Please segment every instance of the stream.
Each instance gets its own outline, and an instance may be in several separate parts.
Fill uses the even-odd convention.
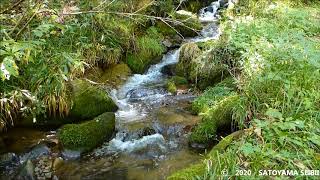
[[[161,72],[164,67],[168,65],[177,63],[179,59],[179,49],[174,49],[166,53],[159,63],[151,66],[145,74],[135,74],[128,79],[124,85],[117,89],[114,89],[109,93],[120,109],[116,113],[116,133],[113,139],[105,143],[80,159],[71,160],[67,160],[54,172],[59,179],[114,179],[119,180],[136,179],[141,180],[146,179],[164,179],[173,172],[201,160],[200,154],[189,149],[187,140],[187,136],[193,126],[200,121],[200,117],[192,115],[187,109],[195,96],[186,89],[177,95],[173,95],[167,92],[165,88],[165,82],[169,77]],[[218,9],[223,5],[219,0],[200,10],[199,14],[199,18],[205,26],[199,36],[193,38],[185,39],[184,43],[193,42],[201,42],[219,38],[220,32],[217,22],[218,17]]]

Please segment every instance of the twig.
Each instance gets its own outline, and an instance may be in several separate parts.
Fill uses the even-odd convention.
[[[180,0],[180,2],[178,6],[176,7],[175,11],[177,11],[185,0]]]
[[[197,33],[198,33],[198,31],[184,24],[183,22],[176,20],[168,18],[164,18],[155,16],[146,15],[142,14],[130,13],[112,12],[98,11],[83,11],[81,12],[77,12],[65,13],[61,15],[75,15],[86,14],[99,13],[112,14],[126,16],[140,16],[148,18],[155,19],[162,21],[162,22],[165,21],[178,24],[191,30]]]
[[[26,27],[32,20],[36,15],[38,12],[37,10],[31,17],[25,25],[24,23],[24,25],[16,35],[16,39],[19,35]]]
[[[161,19],[162,22],[164,23],[176,32],[178,35],[184,39],[184,36],[173,27],[168,23],[165,21]]]
[[[153,1],[139,9],[140,10],[135,11],[134,14],[138,13],[139,12],[153,4],[155,1],[153,0]]]
[[[10,10],[14,8],[23,2],[25,0],[19,0],[19,1],[15,3],[15,4],[1,12],[0,14],[3,14]]]
[[[94,8],[92,9],[97,9],[103,5],[108,1],[106,0],[105,1],[101,3],[101,4]],[[116,1],[117,0],[112,0],[106,7],[110,6],[110,5]]]

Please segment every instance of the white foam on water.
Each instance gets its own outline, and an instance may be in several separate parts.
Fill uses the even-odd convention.
[[[212,2],[210,5],[210,6],[203,8],[200,10],[199,19],[202,22],[213,22],[217,20],[217,15],[216,17],[219,7],[220,9],[220,4],[221,0],[217,0],[219,1]]]
[[[111,151],[120,152],[124,152],[129,153],[141,150],[146,148],[152,146],[156,148],[160,148],[161,150],[165,151],[165,141],[164,137],[160,134],[155,134],[151,135],[145,136],[140,139],[129,141],[122,141],[121,138],[122,137],[113,139],[109,142],[108,150]]]
[[[128,80],[125,85],[124,85],[119,89],[117,94],[118,98],[123,99],[121,98],[126,98],[128,92],[134,89],[138,89],[138,88],[150,83],[156,83],[162,80],[162,76],[161,69],[165,66],[171,64],[177,63],[178,62],[178,58],[179,50],[173,50],[175,51],[171,51],[168,53],[163,57],[161,62],[157,64],[151,66],[148,71],[144,74],[135,74],[131,77]]]

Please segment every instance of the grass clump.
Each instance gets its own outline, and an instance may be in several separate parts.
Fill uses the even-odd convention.
[[[164,53],[165,49],[163,45],[161,44],[161,40],[163,39],[162,35],[158,32],[156,28],[150,28],[144,36],[138,38],[137,41],[136,48],[134,49],[135,51],[127,55],[127,62],[129,67],[136,73],[143,73],[151,64],[156,58]]]
[[[218,102],[227,96],[228,96],[236,94],[234,91],[233,87],[232,89],[233,83],[234,83],[232,78],[227,78],[225,80],[213,87],[210,87],[205,90],[204,93],[195,99],[192,104],[192,112],[196,114],[201,113],[205,113],[210,110],[210,108],[214,107]]]
[[[213,165],[219,163],[219,159],[223,153],[224,153],[228,146],[232,145],[232,141],[237,140],[243,133],[243,131],[238,131],[229,135],[224,138],[215,146],[210,151],[210,152],[205,155],[205,160],[198,163],[192,165],[184,169],[173,174],[166,179],[171,180],[177,180],[196,179],[207,179],[211,177],[206,176],[203,178],[203,174],[205,174],[207,170],[211,169]]]
[[[216,138],[216,133],[219,128],[226,129],[226,127],[231,127],[232,119],[233,112],[237,105],[239,101],[240,97],[237,95],[233,95],[229,96],[226,96],[223,98],[213,106],[204,114],[202,119],[200,123],[194,128],[189,138],[190,143],[198,143],[208,145],[212,144],[214,139]]]
[[[250,178],[265,179],[259,175],[259,170],[263,169],[284,170],[282,169],[293,170],[317,169],[320,165],[319,156],[320,100],[319,81],[320,77],[319,66],[319,53],[320,4],[314,1],[307,3],[303,1],[258,1],[241,1],[232,11],[228,10],[229,20],[223,22],[226,44],[220,48],[232,56],[233,75],[238,78],[237,85],[241,97],[236,109],[240,109],[233,112],[233,119],[241,127],[246,128],[245,132],[237,141],[233,141],[226,149],[225,153],[218,153],[219,163],[212,163],[204,174],[198,175],[199,179],[217,179],[222,178],[221,171],[226,170],[231,178],[236,178],[237,170],[251,170]],[[206,130],[215,130],[215,125],[208,122],[208,127],[203,129],[200,134],[205,134]],[[211,118],[215,119],[216,114],[211,114]],[[294,178],[307,178],[299,175]],[[309,177],[312,179],[317,177]]]

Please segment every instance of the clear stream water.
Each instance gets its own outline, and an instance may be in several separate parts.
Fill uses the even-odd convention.
[[[124,85],[117,89],[111,90],[111,96],[120,108],[116,113],[116,127],[117,133],[113,139],[79,160],[67,161],[55,172],[60,179],[136,179],[140,180],[147,179],[164,179],[173,172],[183,168],[201,159],[201,155],[188,149],[187,134],[192,126],[199,122],[199,117],[191,115],[186,109],[194,97],[192,94],[188,93],[177,95],[172,95],[165,90],[165,83],[168,77],[161,73],[161,69],[167,65],[178,63],[180,49],[175,49],[164,55],[161,62],[150,67],[146,73],[142,74],[135,74],[128,79]],[[204,27],[200,35],[193,38],[185,39],[184,43],[206,41],[219,38],[220,32],[219,28],[216,23],[218,18],[218,10],[221,6],[221,0],[212,3],[211,5],[200,10],[198,18],[203,22]]]

